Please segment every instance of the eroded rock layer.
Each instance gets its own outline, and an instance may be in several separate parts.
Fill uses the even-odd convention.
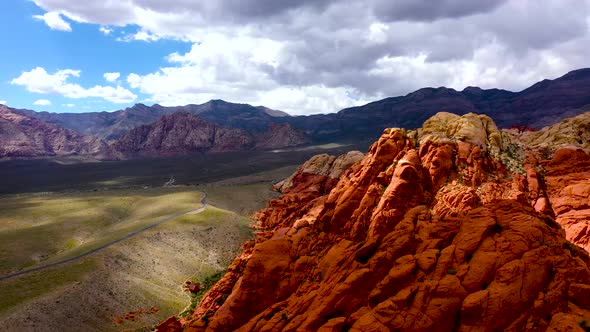
[[[308,140],[304,133],[294,129],[288,124],[272,124],[264,131],[252,133],[238,127],[223,127],[186,112],[178,112],[162,117],[154,123],[137,127],[131,130],[119,139],[112,143],[112,147],[123,157],[148,156],[167,156],[188,154],[198,152],[218,152],[260,150],[291,147],[308,143]]]
[[[299,192],[313,190],[319,190],[320,192],[316,194],[325,194],[329,192],[338,181],[343,172],[357,162],[362,159],[364,155],[359,151],[352,151],[337,157],[326,154],[315,155],[306,162],[292,175],[288,178],[276,184],[274,188],[278,191],[285,194],[291,191]],[[317,183],[319,186],[312,186],[311,183]]]
[[[331,190],[319,190],[317,181],[300,181],[258,214],[258,236],[231,265],[226,275],[206,295],[191,317],[172,328],[160,326],[161,331],[395,331],[581,331],[586,319],[590,319],[590,274],[588,253],[568,240],[587,246],[589,156],[582,150],[558,150],[550,161],[538,162],[532,154],[525,158],[526,147],[518,146],[498,129],[487,116],[469,114],[462,117],[441,113],[430,119],[422,130],[387,129],[364,157],[341,174]],[[576,232],[562,228],[559,224],[576,226]]]
[[[14,110],[3,105],[0,105],[0,158],[8,157],[11,158],[26,158],[82,155],[91,156],[100,159],[112,159],[112,152],[105,142],[97,137],[85,135],[73,130],[67,129],[55,124],[47,122],[28,116],[19,113]]]

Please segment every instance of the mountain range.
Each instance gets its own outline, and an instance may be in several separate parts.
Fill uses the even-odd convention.
[[[132,107],[113,112],[67,113],[50,113],[4,107],[4,113],[13,113],[32,120],[18,121],[16,116],[3,116],[3,128],[30,133],[19,138],[18,145],[12,140],[0,142],[0,157],[23,157],[65,155],[91,155],[97,157],[110,157],[123,154],[138,155],[166,154],[159,142],[164,142],[164,136],[177,135],[167,138],[170,142],[188,142],[201,128],[215,128],[218,134],[224,133],[222,141],[211,142],[211,132],[199,133],[208,137],[207,148],[199,144],[188,143],[178,147],[176,153],[182,153],[287,147],[311,143],[342,142],[370,142],[377,138],[377,134],[390,127],[419,128],[424,121],[438,112],[444,111],[460,115],[468,113],[485,113],[493,119],[499,127],[523,126],[538,129],[583,112],[583,107],[590,104],[590,68],[574,70],[557,79],[541,81],[520,92],[512,92],[505,90],[468,87],[461,91],[443,87],[421,89],[404,96],[387,98],[361,106],[344,109],[337,113],[306,116],[290,116],[286,113],[261,106],[231,103],[221,100],[212,100],[204,104],[167,107],[156,104],[151,106],[137,104]],[[57,129],[76,142],[88,142],[84,144],[72,144],[67,148],[56,148],[48,144],[40,145],[40,141],[51,142]],[[170,125],[171,121],[188,119],[186,115],[164,119],[167,125],[157,124],[164,116],[180,112],[200,118],[192,121],[193,128]],[[265,135],[287,138],[273,144]],[[174,132],[167,134],[163,132],[168,128],[174,128]],[[147,132],[151,130],[160,130],[157,134]],[[3,129],[2,135],[6,135],[8,129]],[[89,142],[95,145],[89,148]]]
[[[219,125],[241,128],[252,128],[261,129],[271,122],[271,118],[288,116],[288,114],[280,111],[270,109],[263,106],[256,107],[246,104],[238,104],[230,103],[220,100],[212,100],[206,103],[198,105],[191,104],[183,106],[167,107],[156,104],[152,106],[147,106],[143,104],[137,104],[132,107],[113,112],[60,113],[38,112],[30,110],[17,110],[17,112],[68,128],[84,134],[96,136],[107,141],[112,141],[118,139],[129,131],[141,125],[153,123],[163,116],[177,112],[185,112],[195,115],[199,115],[202,119],[214,122]]]
[[[0,157],[16,157],[27,158],[43,156],[74,155],[78,154],[95,156],[101,159],[109,159],[110,157],[108,153],[109,149],[107,144],[97,137],[82,134],[74,130],[68,129],[53,123],[48,122],[32,117],[17,113],[5,106],[0,105]]]
[[[124,157],[143,156],[164,156],[188,154],[195,152],[222,152],[282,148],[304,144],[309,142],[305,135],[301,132],[293,129],[289,124],[272,124],[264,131],[251,132],[237,127],[223,127],[183,111],[165,115],[152,124],[142,125],[131,130],[114,142],[111,146],[113,150],[119,153]]]

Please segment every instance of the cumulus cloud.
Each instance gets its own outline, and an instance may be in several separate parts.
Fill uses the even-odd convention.
[[[113,32],[113,29],[110,28],[106,26],[100,26],[99,29],[99,31],[103,33],[104,35],[108,35]]]
[[[131,88],[137,88],[140,86],[141,82],[141,78],[138,74],[132,73],[128,75],[127,80],[127,81]]]
[[[85,88],[77,84],[66,82],[72,77],[80,77],[80,71],[70,69],[60,70],[53,74],[49,74],[43,67],[36,67],[30,71],[24,72],[18,77],[12,80],[10,84],[24,86],[30,92],[61,95],[66,97],[75,99],[92,97],[101,98],[114,103],[127,103],[135,101],[137,96],[130,91],[120,86],[114,87],[97,85],[90,88]]]
[[[75,104],[69,103],[67,104],[62,104],[63,107],[67,107],[70,108],[75,107]]]
[[[33,15],[34,18],[42,21],[53,30],[66,31],[72,31],[70,24],[64,20],[61,16],[59,12],[48,12],[43,15]]]
[[[114,82],[120,77],[120,73],[118,72],[106,72],[108,73],[104,73],[103,76],[104,77],[106,81],[110,82]]]
[[[365,1],[307,0],[296,1],[250,0],[189,1],[185,0],[137,0],[105,2],[101,0],[34,0],[37,5],[49,12],[59,12],[73,21],[112,26],[131,26],[129,30],[136,29],[120,39],[131,42],[153,42],[163,39],[177,39],[193,43],[191,51],[171,54],[167,57],[168,64],[145,75],[131,74],[126,79],[129,86],[147,94],[152,101],[167,104],[204,102],[209,98],[220,98],[241,102],[251,102],[295,113],[312,113],[336,111],[341,108],[388,96],[405,94],[423,86],[446,86],[458,89],[471,85],[519,90],[544,78],[553,78],[587,65],[586,45],[590,42],[590,0],[478,0],[369,0]]]
[[[53,103],[49,100],[45,99],[39,99],[34,102],[33,105],[42,106],[48,106],[52,104]]]
[[[2,105],[6,105],[7,102],[4,100],[0,100],[0,104]]]
[[[341,87],[329,87],[319,84],[300,87],[290,87],[279,84],[272,76],[273,69],[277,64],[275,60],[281,52],[281,43],[268,39],[242,36],[230,38],[220,34],[213,34],[199,44],[195,44],[190,51],[184,54],[175,53],[168,56],[170,66],[161,68],[156,72],[141,76],[132,72],[127,78],[127,83],[133,88],[138,88],[141,92],[151,96],[150,101],[165,105],[178,105],[205,101],[217,98],[254,104],[271,105],[276,108],[288,110],[293,114],[320,113],[346,107],[356,102],[367,102],[353,97],[351,88]]]

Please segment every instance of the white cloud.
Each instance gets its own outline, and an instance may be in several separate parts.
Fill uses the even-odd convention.
[[[157,41],[163,38],[162,37],[162,36],[143,30],[141,30],[133,34],[126,34],[123,36],[116,39],[117,41],[126,42],[136,41],[153,42]]]
[[[387,32],[390,28],[388,26],[382,23],[374,23],[369,26],[369,32],[367,38],[369,41],[378,44],[382,44],[386,42],[387,42],[388,37]]]
[[[127,80],[127,81],[131,88],[137,88],[140,86],[141,82],[141,78],[138,74],[132,73],[128,75]]]
[[[229,0],[207,1],[169,0],[164,2],[153,0],[106,1],[102,0],[32,0],[40,7],[50,12],[58,12],[72,21],[99,24],[103,27],[137,27],[135,31],[110,36],[128,42],[174,39],[194,43],[190,52],[169,54],[167,64],[145,75],[131,74],[125,78],[129,86],[148,95],[151,101],[169,105],[203,102],[213,98],[260,104],[296,114],[334,111],[369,100],[404,94],[425,86],[445,86],[461,89],[469,85],[520,90],[544,78],[555,78],[571,70],[588,66],[586,45],[590,43],[590,0],[496,0],[485,1],[441,0],[434,4],[426,0],[377,0],[355,1],[317,0],[283,1]]]
[[[7,101],[1,100],[0,99],[0,104],[5,105],[6,105]]]
[[[69,103],[67,104],[62,104],[63,107],[67,107],[70,108],[75,107],[75,104]]]
[[[45,99],[39,99],[34,102],[33,105],[42,106],[48,106],[52,104],[53,103],[49,100]]]
[[[103,34],[108,36],[109,34],[113,32],[113,29],[110,28],[106,26],[100,26],[99,29],[99,31],[103,33]]]
[[[104,77],[106,81],[110,82],[114,82],[120,77],[120,73],[118,72],[106,72],[108,73],[104,73],[103,77]]]
[[[69,83],[66,81],[71,77],[80,77],[80,70],[67,69],[58,71],[54,74],[49,74],[43,67],[36,67],[30,71],[24,72],[18,77],[12,80],[10,84],[24,86],[29,90],[27,91],[46,94],[55,94],[76,99],[81,98],[94,97],[101,98],[114,103],[127,103],[132,102],[138,97],[130,91],[120,86],[114,87],[97,85],[90,88],[85,88],[77,84]]]
[[[70,24],[64,20],[61,16],[59,12],[48,12],[43,15],[33,15],[34,18],[42,21],[53,30],[66,31],[72,31]]]
[[[269,39],[244,36],[229,38],[221,34],[211,34],[199,44],[194,44],[191,50],[184,54],[173,53],[166,58],[171,65],[153,73],[141,76],[134,73],[127,76],[127,83],[133,88],[139,88],[141,92],[151,96],[150,101],[169,106],[203,102],[217,98],[265,106],[290,112],[292,114],[305,114],[336,111],[342,108],[363,103],[369,99],[355,97],[354,89],[346,87],[329,87],[319,84],[304,86],[282,86],[275,81],[270,74],[279,63],[283,44]]]

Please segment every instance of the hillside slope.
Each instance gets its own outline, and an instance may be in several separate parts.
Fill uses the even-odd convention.
[[[83,155],[93,156],[99,158],[109,158],[110,154],[109,149],[105,142],[96,137],[85,135],[72,130],[66,129],[60,126],[20,114],[16,113],[13,109],[0,105],[0,158],[5,157],[35,157],[58,156]]]
[[[19,110],[20,113],[84,133],[96,136],[109,141],[119,139],[129,131],[137,127],[155,122],[163,116],[177,112],[185,112],[195,115],[200,115],[201,118],[220,126],[241,128],[247,130],[256,130],[261,131],[266,130],[272,121],[273,117],[282,117],[289,116],[285,113],[263,107],[256,107],[246,104],[231,103],[220,100],[213,100],[199,105],[192,104],[181,106],[167,107],[156,104],[149,106],[140,103],[125,109],[113,112],[58,113],[38,112],[27,110]]]
[[[112,144],[113,149],[125,157],[142,156],[165,156],[180,155],[198,152],[217,152],[242,151],[256,149],[266,149],[290,147],[299,145],[309,142],[304,134],[292,128],[288,124],[278,125],[273,124],[265,131],[252,134],[244,129],[219,126],[186,112],[178,112],[164,116],[154,123],[147,125],[143,125],[133,129]]]
[[[584,167],[588,166],[588,155],[581,150],[559,148],[541,168],[534,155],[505,132],[499,131],[490,117],[472,114],[462,116],[440,113],[427,121],[421,130],[386,129],[364,158],[344,172],[331,190],[318,190],[317,176],[307,184],[300,183],[259,213],[257,237],[232,264],[223,278],[205,296],[189,319],[180,321],[171,318],[159,326],[159,331],[532,331],[580,331],[590,317],[590,275],[588,252],[565,239],[568,232],[557,223],[563,212],[588,210],[589,183],[579,183],[587,178]],[[578,197],[579,205],[560,204],[561,190]],[[568,182],[551,180],[561,171],[568,173]]]

